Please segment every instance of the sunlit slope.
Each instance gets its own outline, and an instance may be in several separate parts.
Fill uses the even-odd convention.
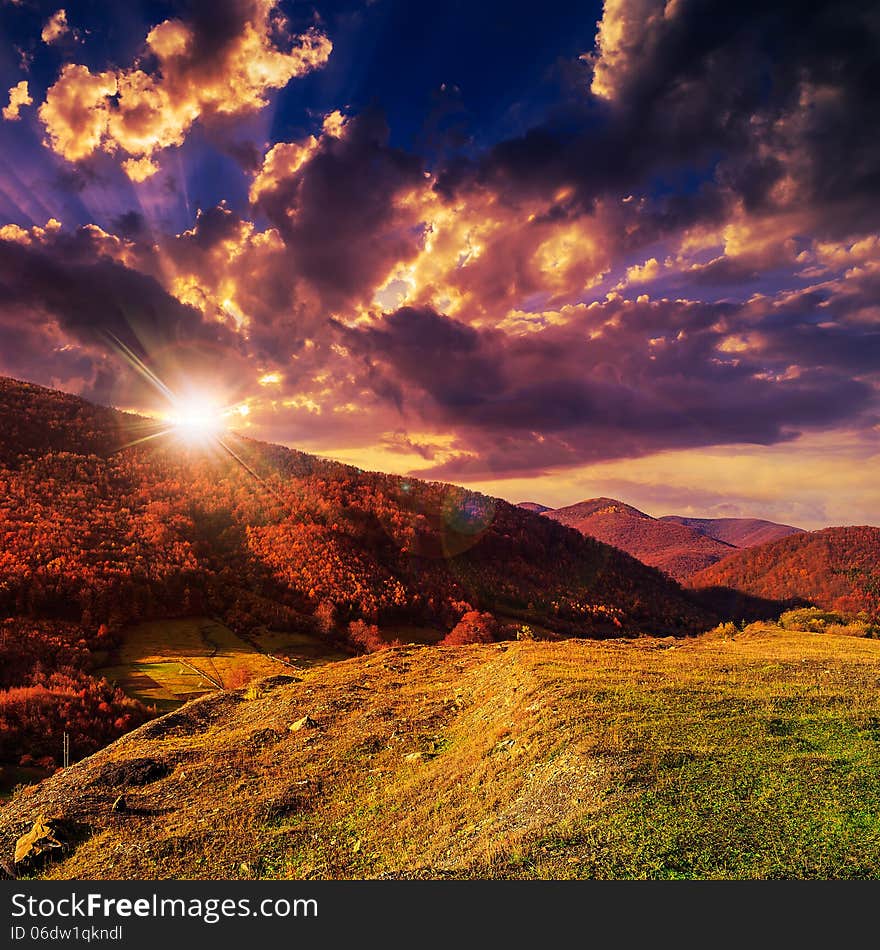
[[[595,498],[562,508],[541,512],[545,517],[574,528],[586,536],[616,547],[680,580],[734,553],[735,547],[708,536],[689,526],[654,518],[631,506],[612,498]]]
[[[221,439],[194,444],[144,419],[96,407],[68,395],[9,380],[0,381],[0,613],[120,628],[139,621],[205,615],[215,616],[241,637],[264,628],[345,638],[349,622],[363,619],[393,631],[402,626],[433,627],[441,637],[470,609],[491,610],[506,624],[533,623],[560,632],[591,637],[638,631],[692,633],[711,625],[711,618],[667,578],[621,552],[512,505],[456,486],[369,472],[226,432]]]
[[[782,601],[801,601],[852,615],[864,612],[874,618],[880,617],[880,526],[847,526],[797,534],[754,548],[743,551],[695,575],[689,582],[695,588],[730,588],[754,596]]]
[[[8,857],[15,839],[41,815],[70,822],[72,852],[44,869],[47,876],[71,878],[230,877],[874,877],[880,874],[879,696],[880,641],[754,628],[731,639],[718,634],[692,640],[576,641],[436,649],[398,649],[314,669],[297,682],[279,677],[238,692],[213,694],[142,728],[17,798],[0,813],[0,853]],[[122,793],[124,810],[110,808]]]

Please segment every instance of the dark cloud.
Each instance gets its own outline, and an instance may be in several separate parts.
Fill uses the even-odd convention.
[[[144,239],[150,234],[150,227],[144,215],[140,212],[132,209],[117,216],[112,220],[113,231],[123,237],[133,239]]]
[[[429,471],[435,477],[499,475],[639,455],[665,449],[741,443],[771,444],[792,439],[803,428],[830,426],[844,419],[853,420],[876,404],[873,385],[851,378],[852,370],[876,360],[877,334],[855,332],[825,352],[809,322],[782,330],[776,326],[748,351],[726,354],[723,345],[733,327],[760,328],[761,322],[746,307],[687,305],[665,301],[638,305],[611,302],[571,324],[513,338],[493,329],[478,331],[432,311],[407,308],[386,316],[380,327],[347,331],[347,344],[369,362],[371,377],[402,393],[402,410],[456,432],[469,451]],[[766,325],[773,328],[774,316],[766,315]],[[591,335],[598,319],[603,330]]]
[[[421,159],[388,145],[388,125],[378,112],[367,112],[348,121],[341,136],[322,134],[306,161],[292,171],[266,172],[255,207],[281,232],[298,275],[315,289],[327,309],[334,312],[370,296],[392,265],[413,256],[422,244],[419,221],[412,211],[396,207],[398,196],[423,184],[424,174]]]
[[[238,339],[222,324],[205,322],[200,312],[174,298],[152,276],[128,267],[101,250],[118,249],[117,241],[95,228],[84,228],[74,234],[48,234],[32,241],[0,240],[0,320],[5,334],[19,342],[6,352],[22,358],[26,352],[41,352],[46,365],[57,364],[59,378],[78,378],[91,395],[116,399],[125,391],[129,395],[143,383],[121,355],[120,343],[146,362],[172,387],[187,375],[217,376],[216,361],[219,353],[232,360],[240,348]],[[7,364],[4,369],[14,373],[15,366]]]
[[[816,227],[826,234],[839,234],[874,226],[880,194],[880,141],[876,133],[880,112],[876,89],[880,80],[880,10],[871,0],[840,2],[747,2],[732,4],[716,0],[625,0],[605,9],[607,33],[621,36],[592,56],[593,90],[602,94],[604,101],[585,92],[580,105],[567,107],[521,137],[497,144],[481,161],[449,166],[437,187],[449,195],[476,179],[504,191],[550,192],[563,186],[574,186],[580,206],[589,210],[600,195],[652,190],[658,181],[673,185],[679,195],[678,208],[667,207],[668,225],[717,215],[720,205],[736,197],[754,212],[793,202],[816,210]],[[773,190],[788,178],[792,185],[784,195]],[[590,67],[584,64],[584,87],[590,85]]]
[[[479,154],[457,89],[440,90],[421,143],[433,162],[393,145],[381,113],[327,114],[320,132],[255,150],[269,126],[241,120],[261,113],[268,92],[324,64],[330,45],[316,34],[292,37],[269,0],[229,0],[218,6],[193,3],[190,12],[151,31],[142,66],[174,103],[193,105],[210,130],[203,142],[232,154],[250,179],[250,208],[223,203],[201,210],[180,234],[162,233],[152,203],[162,182],[143,185],[144,207],[116,217],[111,235],[92,227],[73,234],[58,231],[0,243],[0,338],[30,375],[117,400],[127,387],[108,341],[117,337],[171,379],[194,373],[235,377],[250,401],[252,432],[319,451],[378,452],[433,464],[428,473],[445,479],[530,474],[667,450],[792,442],[800,432],[843,428],[866,434],[876,424],[879,354],[880,242],[865,237],[880,221],[879,10],[866,0],[810,3],[702,0],[615,0],[606,4],[595,53],[563,65],[566,91],[539,126]],[[169,108],[136,108],[144,89],[124,87],[133,109],[123,124],[106,91],[83,114],[97,136],[79,175],[98,175],[95,153],[114,165],[128,153],[133,178],[151,173],[148,161],[187,137],[191,123]],[[82,93],[120,77],[70,69],[60,89]],[[56,128],[73,161],[89,142],[78,121]],[[304,44],[299,67],[288,60],[291,45]],[[140,146],[144,115],[153,136]],[[70,118],[62,96],[54,118]],[[259,78],[274,63],[275,79]]]

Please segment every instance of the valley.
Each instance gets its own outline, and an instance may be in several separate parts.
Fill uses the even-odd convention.
[[[206,617],[143,622],[123,632],[120,644],[110,659],[110,665],[97,668],[95,673],[121,688],[128,695],[161,712],[167,712],[190,700],[215,690],[240,687],[253,680],[282,672],[347,658],[350,654],[337,649],[315,636],[266,630],[252,636],[252,642],[246,642],[221,623]]]

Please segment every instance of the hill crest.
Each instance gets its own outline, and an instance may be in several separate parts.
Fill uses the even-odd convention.
[[[680,581],[708,565],[724,558],[735,550],[731,545],[709,537],[693,528],[657,519],[634,507],[616,499],[605,497],[598,497],[561,508],[542,512],[543,516],[574,528],[584,535],[614,546],[625,551],[644,563],[657,568]]]
[[[755,547],[794,534],[802,533],[804,529],[763,519],[751,518],[696,518],[673,515],[662,516],[659,520],[681,524],[694,529],[712,538],[739,548]]]
[[[864,525],[831,527],[812,532],[799,532],[758,547],[741,550],[731,557],[694,575],[688,584],[695,588],[730,588],[758,597],[776,600],[799,600],[846,614],[865,613],[875,619],[880,614],[880,527]]]

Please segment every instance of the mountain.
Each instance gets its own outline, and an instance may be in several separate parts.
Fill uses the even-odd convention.
[[[552,510],[550,507],[534,502],[522,502],[517,505],[519,508],[539,514]]]
[[[584,535],[612,545],[680,580],[732,554],[736,550],[731,544],[712,538],[692,527],[654,518],[635,508],[615,499],[599,497],[561,508],[543,511],[545,517],[574,528]]]
[[[794,534],[761,546],[744,550],[696,574],[688,583],[695,588],[729,588],[752,596],[776,600],[806,601],[820,607],[848,614],[866,613],[874,618],[880,617],[880,526],[829,527],[819,531]]]
[[[794,534],[801,533],[803,529],[762,519],[742,518],[695,518],[673,515],[661,516],[660,521],[675,523],[692,528],[709,537],[738,548],[747,548],[762,545]]]
[[[0,384],[0,474],[7,503],[0,502],[0,605],[12,615],[43,611],[58,620],[116,622],[181,610],[184,599],[206,599],[218,609],[260,610],[259,600],[277,601],[301,621],[324,608],[320,623],[340,626],[357,617],[379,623],[400,618],[448,626],[468,604],[515,619],[525,617],[560,631],[599,634],[654,625],[659,633],[690,629],[697,620],[677,586],[633,559],[494,498],[450,485],[369,472],[228,433],[216,447],[186,445],[174,433],[151,439],[163,426],[155,421],[96,407],[74,397],[5,379]]]
[[[111,658],[131,624],[165,618],[214,617],[249,642],[266,630],[322,637],[355,653],[401,636],[437,641],[455,627],[458,636],[514,635],[525,624],[539,635],[618,636],[624,633],[686,634],[708,628],[715,619],[675,583],[622,552],[503,501],[450,485],[369,472],[227,433],[218,443],[187,444],[157,421],[98,407],[69,395],[0,378],[0,619],[0,665],[17,678],[1,682],[0,762],[56,755],[63,721],[77,722],[76,747],[87,752],[144,719],[145,711],[92,676],[98,655]]]

